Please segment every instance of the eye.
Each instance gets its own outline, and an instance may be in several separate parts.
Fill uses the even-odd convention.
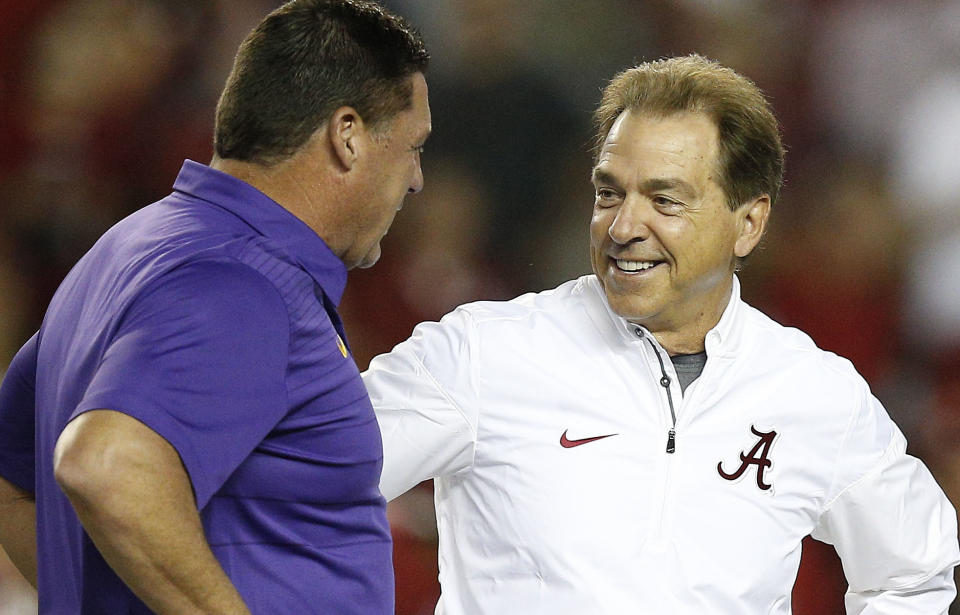
[[[659,210],[666,213],[671,213],[683,207],[682,203],[671,198],[661,195],[655,195],[651,199],[657,208]]]
[[[595,191],[595,207],[609,208],[616,204],[619,195],[612,189],[608,188],[597,188]]]

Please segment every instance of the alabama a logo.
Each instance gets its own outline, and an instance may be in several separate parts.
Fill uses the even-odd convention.
[[[732,481],[739,479],[752,465],[756,466],[756,476],[757,486],[764,491],[771,489],[772,485],[765,481],[764,472],[772,466],[772,462],[769,458],[770,449],[777,435],[777,431],[760,432],[751,424],[751,432],[760,439],[748,453],[740,452],[740,466],[730,474],[723,469],[723,461],[718,463],[717,470],[722,478]]]

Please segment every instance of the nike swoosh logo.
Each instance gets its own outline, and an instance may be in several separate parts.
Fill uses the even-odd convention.
[[[610,434],[580,439],[572,440],[567,438],[567,431],[566,429],[560,438],[560,445],[565,448],[571,448],[592,442],[617,435],[619,434]]]

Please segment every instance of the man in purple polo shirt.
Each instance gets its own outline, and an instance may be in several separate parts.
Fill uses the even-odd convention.
[[[20,570],[38,586],[41,613],[297,613],[376,614],[393,612],[391,541],[378,482],[383,457],[378,427],[336,311],[350,268],[371,266],[380,255],[379,243],[407,193],[421,190],[420,150],[431,129],[424,72],[429,58],[421,40],[402,20],[365,0],[294,0],[269,15],[243,42],[217,109],[214,158],[209,166],[186,161],[170,196],[137,212],[108,231],[67,276],[52,301],[40,329],[15,356],[0,391],[0,503],[9,513],[0,520],[0,541]]]

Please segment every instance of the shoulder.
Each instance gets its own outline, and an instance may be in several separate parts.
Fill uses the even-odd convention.
[[[198,256],[182,262],[159,277],[154,290],[159,287],[178,294],[214,304],[240,300],[245,302],[245,308],[262,305],[268,306],[278,302],[281,298],[275,283],[260,271],[243,262],[229,256],[208,254]]]
[[[249,254],[266,250],[264,238],[250,227],[210,204],[176,193],[141,209],[120,221],[107,231],[83,257],[65,281],[87,292],[104,295],[98,299],[129,296],[129,292],[138,292],[187,265],[203,261],[242,261],[250,258]],[[187,269],[198,276],[202,275],[203,267]]]
[[[562,323],[576,318],[588,306],[599,305],[595,278],[590,275],[565,282],[554,288],[538,292],[528,292],[508,301],[481,301],[465,304],[450,314],[458,314],[461,319],[467,319],[485,329],[493,329],[513,323],[537,324]]]
[[[743,351],[736,359],[737,365],[731,386],[742,391],[751,399],[763,399],[778,417],[785,434],[788,430],[801,435],[802,449],[809,458],[819,457],[828,462],[832,480],[827,502],[841,489],[858,480],[878,464],[898,435],[899,431],[871,390],[869,385],[848,359],[818,347],[811,337],[798,329],[783,326],[754,308],[741,304],[745,309],[743,315]]]
[[[159,324],[174,324],[173,319],[179,320],[179,328],[186,326],[218,331],[227,334],[242,332],[254,332],[258,335],[286,334],[289,329],[286,304],[273,282],[251,267],[230,257],[206,255],[183,261],[157,277],[139,293],[131,303],[125,320],[138,319]]]
[[[831,393],[846,393],[860,397],[869,391],[869,387],[850,360],[818,346],[808,334],[799,329],[782,325],[754,307],[742,303],[744,347],[747,351],[746,355],[756,368],[767,370],[789,370],[795,379],[804,381],[809,387],[829,389]]]
[[[524,294],[508,301],[481,301],[464,304],[442,317],[439,322],[427,321],[416,326],[410,338],[396,347],[391,355],[416,357],[429,371],[440,371],[463,368],[468,365],[475,367],[485,359],[498,361],[511,354],[510,350],[525,349],[521,354],[526,356],[532,349],[546,347],[541,341],[557,337],[561,333],[566,337],[574,327],[570,324],[581,318],[586,319],[582,306],[591,295],[587,280],[580,278],[546,291]]]
[[[834,458],[850,439],[851,430],[857,425],[874,430],[871,437],[862,439],[861,443],[874,450],[882,440],[884,447],[889,435],[889,419],[872,394],[868,384],[849,360],[819,347],[809,335],[795,328],[783,326],[754,308],[741,304],[742,314],[739,351],[733,358],[729,371],[731,391],[741,391],[746,398],[762,400],[777,415],[785,430],[788,425],[799,433],[808,433],[810,443],[825,452],[826,457]]]

